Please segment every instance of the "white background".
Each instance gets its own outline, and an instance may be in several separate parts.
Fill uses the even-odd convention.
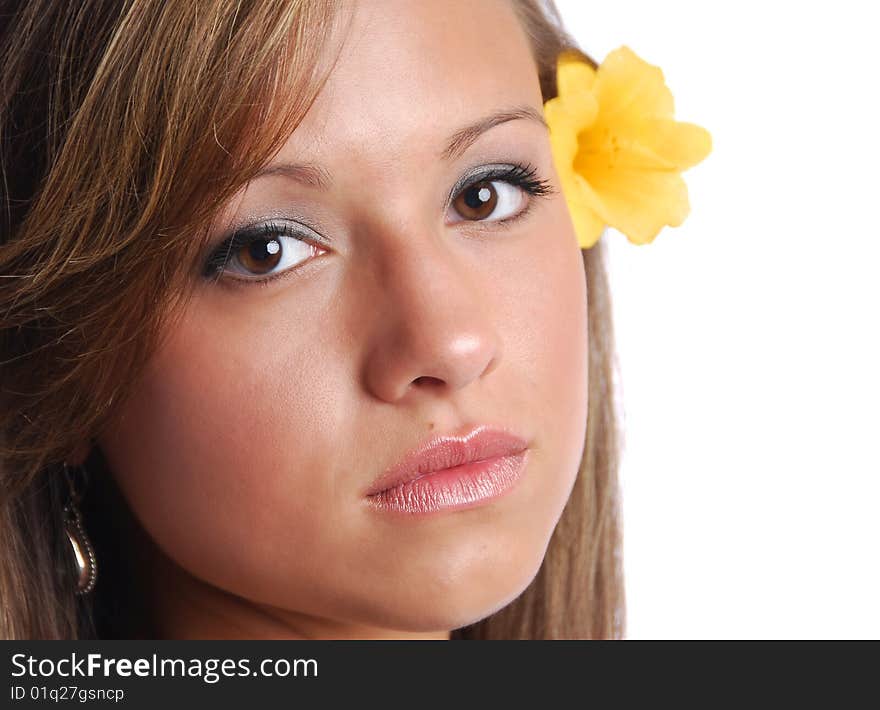
[[[610,229],[603,237],[609,245],[626,433],[622,472],[629,638],[880,638],[880,341],[879,337],[880,273],[880,140],[880,50],[869,2],[699,2],[692,0],[556,0],[567,26],[584,50],[599,62],[622,43],[662,70],[675,99],[676,118],[705,126],[713,135],[713,153],[686,173],[692,212],[683,227],[664,229],[651,245],[637,247]]]

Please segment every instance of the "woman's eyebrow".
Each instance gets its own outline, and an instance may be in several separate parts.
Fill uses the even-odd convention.
[[[269,165],[260,170],[253,178],[255,180],[262,177],[280,175],[305,185],[324,190],[328,189],[332,183],[332,178],[328,171],[319,165],[311,163],[296,164],[288,163],[279,163]]]
[[[528,104],[516,107],[496,111],[485,117],[456,131],[449,140],[447,146],[440,154],[441,159],[448,161],[458,157],[484,133],[495,126],[514,120],[523,119],[535,121],[549,129],[542,113]]]
[[[449,161],[458,157],[484,133],[496,126],[514,120],[523,119],[536,122],[548,129],[547,124],[542,113],[528,104],[516,107],[498,110],[455,131],[449,139],[445,148],[439,155],[442,160]],[[332,177],[326,169],[314,163],[277,163],[265,167],[256,174],[253,179],[275,175],[282,175],[292,180],[311,187],[323,190],[329,189],[332,183]]]

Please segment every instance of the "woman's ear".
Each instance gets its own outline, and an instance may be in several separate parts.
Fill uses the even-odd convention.
[[[65,460],[69,466],[78,466],[84,463],[91,451],[93,445],[93,441],[89,439],[83,441],[77,445]]]

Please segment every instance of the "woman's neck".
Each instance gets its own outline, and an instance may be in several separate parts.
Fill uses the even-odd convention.
[[[151,554],[143,556],[151,561],[148,567],[151,579],[148,602],[151,607],[156,638],[169,639],[372,639],[449,640],[450,631],[428,632],[407,632],[336,621],[257,603],[230,593],[196,578],[171,560],[151,543]]]

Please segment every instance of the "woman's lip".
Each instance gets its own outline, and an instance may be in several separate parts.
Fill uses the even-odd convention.
[[[365,494],[372,497],[430,474],[489,459],[515,457],[528,448],[528,441],[504,428],[482,425],[474,427],[467,427],[464,433],[456,435],[437,435],[407,453],[401,460],[378,477]]]
[[[379,511],[405,514],[409,516],[465,509],[498,498],[508,492],[519,479],[525,467],[529,449],[525,449],[513,454],[496,456],[421,475],[369,496],[368,501]]]

